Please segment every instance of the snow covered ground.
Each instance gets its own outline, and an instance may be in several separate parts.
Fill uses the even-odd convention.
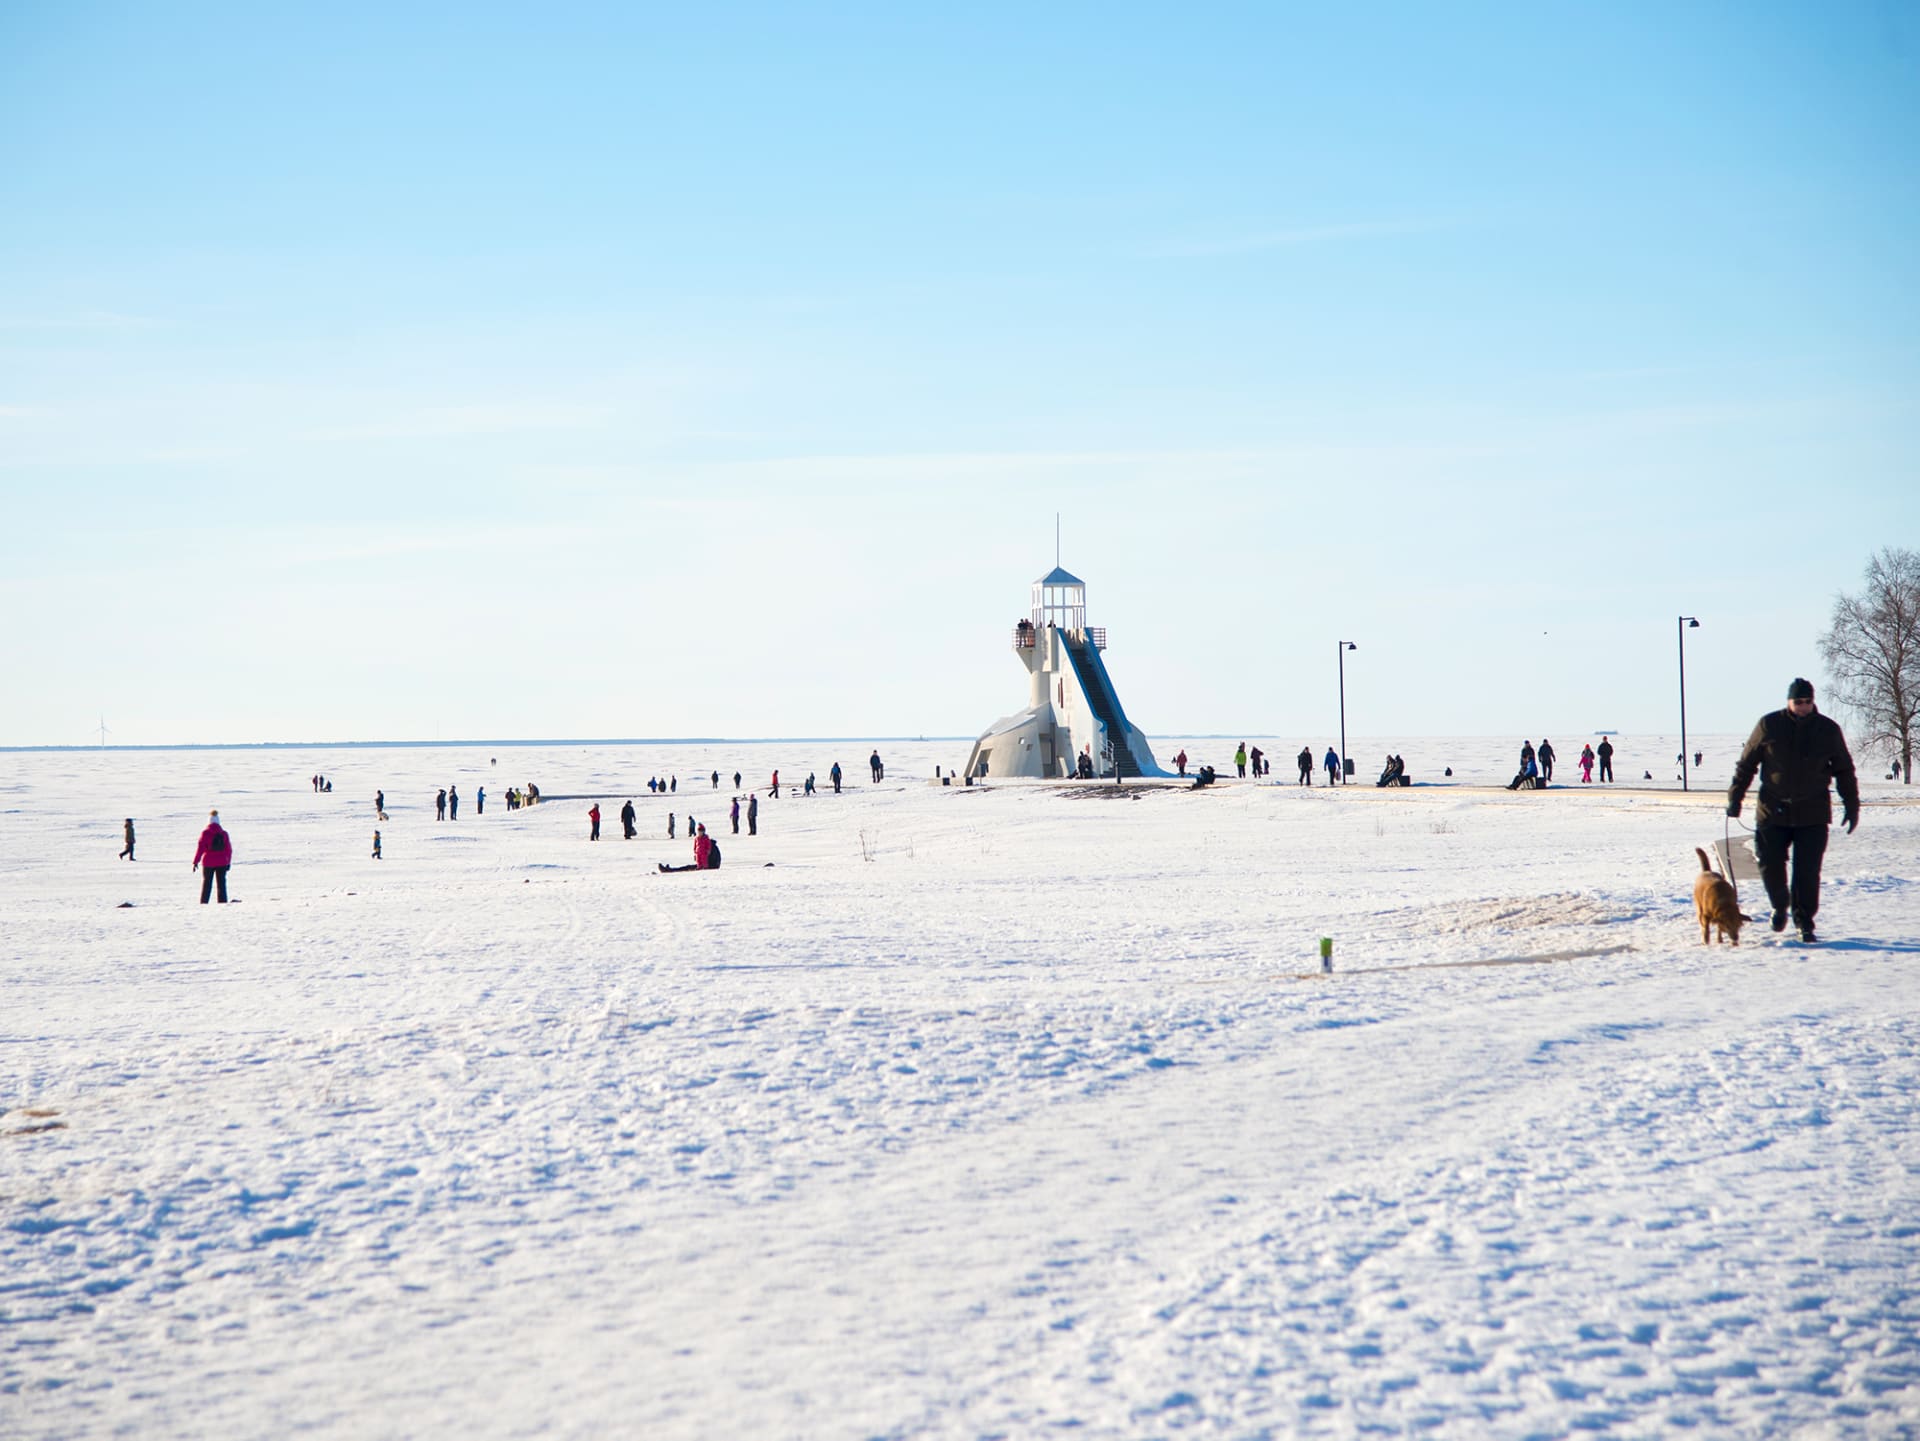
[[[1674,788],[1674,737],[1623,739],[1618,788],[1580,787],[1568,736],[1553,791],[1504,793],[1519,740],[1354,740],[1365,785],[1299,790],[1281,740],[1272,785],[941,788],[927,778],[966,757],[964,741],[883,746],[889,778],[868,783],[865,746],[810,743],[475,749],[24,753],[0,760],[0,1435],[629,1435],[656,1437],[1912,1436],[1920,1427],[1920,884],[1920,803],[1867,762],[1865,822],[1831,846],[1818,949],[1751,928],[1740,948],[1702,947],[1691,919],[1692,848],[1722,836],[1721,796],[1738,737],[1709,736],[1694,795]],[[758,838],[725,827],[731,771],[793,782],[841,761],[847,794],[762,800]],[[188,860],[212,804],[235,835],[234,905],[200,907]],[[665,815],[692,812],[722,836],[721,872],[663,876]],[[502,793],[531,779],[547,794],[599,795],[606,839],[587,842],[584,799],[506,813]],[[1369,783],[1390,748],[1422,784],[1389,794]],[[374,788],[387,791],[386,859],[369,859]],[[456,782],[460,820],[433,821],[433,790]],[[1233,742],[1186,740],[1192,759],[1224,765]],[[633,795],[642,838],[623,843],[616,811]],[[138,861],[116,860],[125,815],[139,826]],[[1336,974],[1316,975],[1318,937],[1334,938]],[[678,773],[677,795],[650,798],[645,777]]]

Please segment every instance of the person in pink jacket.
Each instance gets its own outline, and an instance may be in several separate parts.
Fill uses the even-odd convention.
[[[201,903],[206,905],[217,884],[219,903],[228,903],[227,878],[232,861],[231,839],[220,823],[217,810],[212,810],[208,824],[201,834],[191,868],[202,870]]]

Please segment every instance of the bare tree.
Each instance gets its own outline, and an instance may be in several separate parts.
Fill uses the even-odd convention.
[[[1858,738],[1861,748],[1888,745],[1900,756],[1902,780],[1910,784],[1913,778],[1913,736],[1920,709],[1920,551],[1887,547],[1872,556],[1866,568],[1866,589],[1860,596],[1841,595],[1836,599],[1831,626],[1820,645],[1835,699],[1860,719],[1863,729]]]

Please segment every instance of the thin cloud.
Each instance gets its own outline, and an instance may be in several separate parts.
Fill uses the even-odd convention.
[[[423,408],[391,419],[362,425],[326,429],[315,433],[319,439],[386,439],[451,438],[535,431],[564,431],[588,429],[604,423],[613,413],[610,407],[562,403],[518,402],[498,404],[474,404]]]
[[[1358,221],[1302,226],[1223,237],[1170,243],[1148,252],[1153,258],[1190,259],[1244,255],[1285,248],[1312,245],[1344,240],[1379,238],[1434,233],[1459,228],[1459,222],[1448,219],[1417,219]]]
[[[40,316],[0,316],[0,332],[31,332],[116,331],[151,328],[161,323],[154,318],[102,310],[93,310],[64,315]]]

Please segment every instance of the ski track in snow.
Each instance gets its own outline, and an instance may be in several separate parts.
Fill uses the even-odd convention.
[[[1862,831],[1833,837],[1819,950],[1780,941],[1761,918],[1738,949],[1697,944],[1690,849],[1722,833],[1716,794],[1222,786],[1118,798],[1036,785],[953,791],[921,780],[960,746],[887,746],[892,779],[835,797],[762,799],[759,838],[726,831],[727,789],[647,797],[648,772],[863,770],[864,748],[760,744],[677,756],[647,748],[503,752],[544,790],[636,796],[641,840],[585,842],[584,800],[500,813],[508,777],[473,751],[19,755],[1,824],[0,1433],[19,1436],[518,1433],[813,1436],[1908,1436],[1920,1422],[1920,1147],[1915,1141],[1920,808],[1904,788],[1872,783]],[[235,906],[202,908],[184,862],[210,803],[236,834]],[[690,808],[722,837],[727,865],[713,876],[662,876],[664,816]],[[449,779],[490,790],[488,813],[436,826],[430,796]],[[365,860],[374,785],[388,791],[387,860]],[[128,794],[141,824],[140,862],[113,861]],[[1336,937],[1336,975],[1316,977],[1318,936]]]

